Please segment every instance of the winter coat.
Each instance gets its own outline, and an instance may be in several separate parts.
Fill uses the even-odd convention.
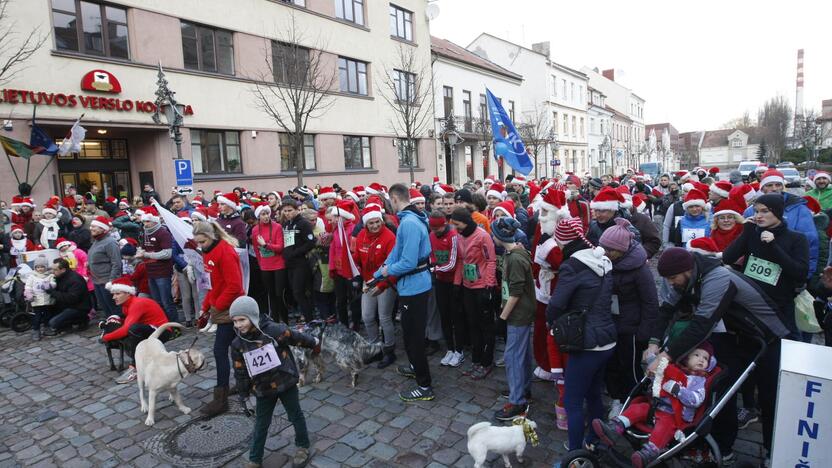
[[[661,239],[655,224],[648,216],[642,213],[631,213],[630,223],[640,232],[641,244],[645,251],[648,258],[652,258],[660,249],[662,244]]]
[[[316,239],[313,230],[313,226],[299,214],[293,219],[288,221],[282,225],[285,239],[291,236],[293,241],[293,245],[286,245],[284,242],[283,255],[286,267],[290,269],[298,266],[302,263],[307,262],[306,255],[316,247]]]
[[[253,248],[256,254],[258,264],[261,270],[266,271],[273,271],[285,269],[286,265],[283,256],[284,243],[283,230],[282,225],[274,221],[267,224],[263,224],[258,222],[252,230],[250,244]],[[258,236],[262,236],[266,243],[265,245],[261,246],[258,240]]]
[[[242,274],[239,257],[233,246],[224,240],[219,240],[203,252],[203,261],[206,274],[210,276],[210,288],[202,305],[202,312],[214,309],[211,319],[213,323],[230,323],[231,321],[228,311],[233,301],[237,298],[246,294],[243,288]]]
[[[60,276],[55,278],[56,287],[48,291],[49,295],[54,299],[56,308],[59,312],[64,309],[69,308],[84,312],[90,311],[91,306],[90,295],[87,289],[87,281],[78,273],[69,269]]]
[[[57,218],[49,220],[43,219],[33,225],[32,239],[35,244],[39,245],[45,249],[55,249],[58,237],[63,237],[64,233],[63,229],[60,226]],[[51,240],[49,232],[51,228]]]
[[[469,289],[481,289],[496,286],[496,267],[497,262],[493,239],[481,228],[477,227],[468,237],[461,233],[458,238],[459,258],[460,265],[456,270],[454,283]]]
[[[62,252],[61,257],[66,259],[70,264],[72,270],[82,276],[85,280],[89,291],[93,291],[93,284],[90,277],[88,269],[88,257],[87,253],[80,249],[76,248],[69,252],[63,253]]]
[[[785,204],[783,219],[790,229],[803,234],[808,241],[809,247],[809,269],[807,275],[807,280],[815,271],[823,269],[823,263],[818,264],[819,260],[819,241],[812,213],[807,206],[807,201],[801,197],[785,192],[783,193]],[[743,214],[744,218],[751,218],[754,214],[754,210],[753,205],[747,208]]]
[[[132,221],[129,215],[124,215],[113,219],[112,224],[114,228],[118,229],[123,239],[124,238],[130,238],[139,241],[143,226],[139,223]]]
[[[633,242],[624,256],[613,262],[613,270],[612,274],[613,284],[612,294],[617,300],[618,314],[613,316],[618,334],[636,335],[636,341],[645,342],[652,340],[660,341],[664,331],[659,327],[657,319],[658,311],[658,298],[654,279],[647,261],[647,254],[640,244]],[[613,298],[613,308],[617,302]]]
[[[103,341],[108,342],[122,339],[128,336],[129,328],[134,324],[142,324],[149,325],[156,328],[168,322],[167,316],[159,304],[154,299],[131,296],[121,306],[124,321],[119,328],[107,334],[103,335]]]
[[[90,230],[86,227],[83,226],[76,228],[69,227],[65,237],[66,239],[74,242],[79,249],[89,252],[89,250],[92,244],[92,238]]]
[[[172,259],[173,245],[176,243],[167,227],[158,224],[153,228],[144,230],[144,238],[142,244],[142,248],[145,252],[144,256],[147,260],[147,267],[148,277],[152,279],[166,278],[170,279],[173,273],[173,263]]]
[[[828,216],[822,211],[812,217],[817,229],[819,244],[819,265],[829,265],[830,240],[826,232],[830,224]],[[823,269],[819,266],[812,275],[808,283],[811,290],[816,291],[821,287],[820,277]]]
[[[102,285],[119,277],[122,273],[122,261],[119,247],[115,239],[108,234],[104,234],[100,239],[95,239],[88,251],[88,270],[93,284]]]
[[[56,285],[54,277],[51,273],[39,273],[34,270],[26,278],[24,293],[25,297],[30,298],[28,300],[33,307],[48,306],[54,304],[54,299],[48,294],[48,290]]]
[[[611,261],[603,255],[603,249],[597,248],[591,249],[579,239],[571,242],[564,247],[564,260],[560,267],[557,284],[546,309],[547,322],[551,327],[556,319],[566,313],[585,309],[584,350],[608,349],[616,344],[617,331],[611,312],[611,295],[613,283]]]
[[[820,205],[822,210],[824,211],[832,208],[832,186],[828,186],[823,190],[816,188],[807,192],[806,195],[810,196],[816,199]]]
[[[396,237],[386,226],[382,225],[380,231],[375,234],[371,234],[366,228],[361,230],[355,242],[355,253],[354,257],[362,278],[366,282],[373,280],[373,273],[379,269],[387,258],[395,245]]]
[[[306,334],[293,330],[282,323],[267,321],[261,324],[262,329],[254,328],[246,334],[238,334],[231,344],[231,357],[238,393],[241,397],[246,398],[252,393],[257,397],[267,397],[282,393],[297,385],[299,375],[297,366],[289,346],[296,346],[308,348],[314,348],[316,343],[314,338]],[[268,344],[273,345],[280,361],[280,365],[272,369],[251,377],[245,361],[244,354],[262,347]]]
[[[710,222],[704,213],[697,216],[693,216],[687,213],[686,213],[679,222],[677,229],[682,243],[679,247],[686,247],[691,239],[702,237],[709,237],[711,230]]]
[[[411,273],[420,266],[429,262],[431,247],[429,239],[427,221],[425,214],[418,211],[412,205],[408,205],[405,209],[397,213],[400,222],[396,232],[396,242],[385,263],[387,267],[387,275],[397,277],[397,290],[399,296],[414,296],[430,290],[432,286],[431,275],[427,269],[415,273]],[[381,268],[373,274],[376,279],[382,279]]]
[[[230,235],[238,240],[238,248],[245,249],[247,245],[247,226],[238,213],[235,213],[229,216],[221,215],[217,218],[217,223]]]
[[[446,225],[444,235],[438,236],[432,231],[429,236],[431,245],[431,264],[434,265],[434,272],[436,280],[445,283],[452,283],[456,274],[456,270],[460,264],[458,260],[459,256],[458,244],[459,234],[452,226]]]

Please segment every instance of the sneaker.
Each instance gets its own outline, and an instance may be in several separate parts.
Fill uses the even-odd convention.
[[[729,453],[722,455],[722,465],[720,466],[733,466],[737,459],[735,452],[729,452]]]
[[[478,366],[478,368],[468,376],[473,380],[481,380],[486,378],[490,374],[493,369],[493,366]]]
[[[454,356],[455,352],[451,350],[448,350],[446,354],[442,359],[439,364],[443,366],[448,366],[451,360]]]
[[[434,399],[435,397],[433,390],[429,387],[425,388],[417,386],[411,390],[407,391],[403,391],[399,393],[400,399],[406,402],[423,401],[429,401]]]
[[[46,336],[56,336],[58,335],[58,331],[50,327],[46,327],[43,331],[43,335]]]
[[[495,361],[494,366],[501,368],[504,368],[505,366],[505,360],[503,356]]]
[[[541,381],[552,381],[552,382],[556,381],[556,377],[552,373],[545,370],[539,367],[534,370],[533,374],[535,378]]]
[[[406,364],[408,365],[402,365],[397,367],[397,372],[398,374],[409,378],[414,378],[414,380],[416,376],[415,372],[410,364]]]
[[[758,413],[756,409],[752,409],[740,408],[737,415],[738,429],[745,429],[751,424],[758,421],[759,419]]]
[[[610,404],[610,408],[607,419],[612,420],[621,414],[623,408],[621,400],[613,399]]]
[[[661,455],[659,450],[652,442],[648,442],[631,456],[631,463],[634,468],[644,468]]]
[[[131,365],[123,374],[116,379],[116,384],[127,384],[135,381],[137,377],[137,373],[135,367]]]
[[[464,361],[464,356],[462,352],[454,352],[454,353],[453,357],[449,360],[448,365],[448,366],[453,367],[459,367]]]
[[[614,447],[617,439],[618,439],[624,434],[625,430],[623,423],[616,418],[615,418],[606,423],[598,419],[594,419],[591,424],[593,432],[609,447]]]
[[[517,417],[521,416],[525,417],[527,415],[529,408],[529,404],[514,405],[510,403],[506,403],[501,410],[498,410],[495,414],[495,419],[502,421],[510,421]]]
[[[31,334],[31,337],[32,341],[40,341],[41,339],[41,332],[38,328],[38,330],[33,330]]]
[[[470,376],[474,374],[480,366],[479,365],[479,364],[472,363],[464,369],[462,370],[462,374],[465,376]]]
[[[310,459],[310,449],[300,447],[302,448],[298,448],[293,457],[292,464],[292,468],[301,468],[306,466]]]

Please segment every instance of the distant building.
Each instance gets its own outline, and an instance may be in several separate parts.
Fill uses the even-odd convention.
[[[762,130],[755,127],[743,129],[727,129],[707,131],[701,141],[699,148],[699,165],[703,167],[719,167],[721,171],[726,172],[737,167],[741,161],[759,159],[757,154],[760,145]]]
[[[676,167],[677,157],[681,149],[678,130],[671,123],[659,123],[657,124],[650,124],[645,126],[645,131],[644,142],[649,146],[649,138],[652,130],[655,132],[657,146],[655,155],[648,154],[648,158],[655,157],[656,162],[662,162],[665,171],[672,170]],[[668,134],[670,143],[668,148],[663,148],[663,135],[666,130]]]
[[[587,142],[589,150],[589,165],[590,171],[593,177],[598,177],[604,174],[607,174],[611,166],[611,140],[609,136],[611,131],[612,120],[614,112],[607,108],[605,102],[606,96],[602,93],[590,86],[589,91],[588,113],[589,127]]]
[[[821,126],[821,133],[822,137],[821,148],[828,148],[832,147],[832,99],[822,100],[822,107],[821,116],[819,119]]]

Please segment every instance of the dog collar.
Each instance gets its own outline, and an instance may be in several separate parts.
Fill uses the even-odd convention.
[[[186,375],[195,373],[203,366],[197,367],[191,358],[189,353],[185,350],[177,353],[177,369],[179,373],[181,378],[184,379]],[[183,361],[182,356],[183,352],[187,358],[187,361]],[[186,373],[183,374],[181,366],[184,366]]]
[[[532,444],[532,446],[537,446],[539,442],[538,436],[535,430],[531,426],[526,418],[518,417],[512,421],[513,425],[518,425],[522,426],[524,436],[528,442]]]

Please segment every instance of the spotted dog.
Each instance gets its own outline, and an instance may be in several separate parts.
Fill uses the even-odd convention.
[[[325,352],[334,359],[336,365],[351,376],[351,387],[355,387],[357,377],[360,371],[368,364],[382,357],[383,347],[382,342],[369,343],[363,336],[340,323],[329,323],[321,321],[312,321],[298,330],[319,339],[322,353]],[[299,385],[303,385],[307,381],[310,368],[314,367],[316,372],[314,383],[320,383],[325,369],[325,363],[321,355],[313,356],[310,349],[292,347],[292,351],[300,370]]]

